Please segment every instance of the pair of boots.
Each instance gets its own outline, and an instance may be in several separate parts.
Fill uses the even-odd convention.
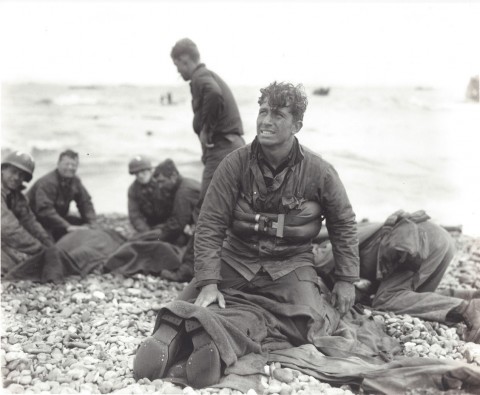
[[[219,382],[222,371],[221,361],[218,349],[211,338],[205,331],[199,322],[194,319],[185,320],[167,311],[161,318],[160,325],[153,335],[142,342],[137,351],[134,361],[133,371],[135,379],[147,378],[153,380],[166,377],[173,365],[184,358],[192,351],[186,362],[185,373],[187,383],[194,388],[202,388],[210,386]]]

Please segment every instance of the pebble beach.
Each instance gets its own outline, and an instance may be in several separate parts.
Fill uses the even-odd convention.
[[[40,284],[27,281],[11,282],[3,281],[1,285],[1,310],[2,314],[0,359],[1,363],[3,392],[14,394],[146,394],[203,394],[240,395],[238,390],[210,388],[198,390],[188,387],[184,388],[159,379],[152,382],[146,379],[135,382],[132,370],[135,351],[143,339],[151,334],[157,311],[176,297],[186,284],[171,282],[160,278],[138,274],[128,279],[119,275],[93,273],[84,278],[73,276],[61,284]],[[366,310],[367,314],[383,325],[387,333],[401,342],[403,355],[407,357],[425,357],[439,359],[452,359],[480,366],[480,345],[464,342],[462,338],[464,324],[450,326],[405,315]],[[357,392],[348,386],[333,387],[314,378],[276,364],[265,366],[264,389],[263,394],[297,395],[304,394],[351,394]],[[439,288],[480,289],[480,239],[452,232],[457,244],[457,252]],[[121,215],[102,216],[103,226],[113,228],[127,236],[131,233],[127,218]],[[438,394],[437,390],[417,392],[413,388],[411,393]],[[247,395],[260,394],[251,389]]]

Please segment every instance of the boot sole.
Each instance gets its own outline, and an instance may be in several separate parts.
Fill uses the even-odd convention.
[[[204,388],[210,386],[219,382],[221,377],[221,360],[218,349],[210,336],[203,329],[200,323],[195,320],[187,320],[185,324],[186,331],[191,334],[194,349],[187,362],[186,372],[188,383],[195,388]]]
[[[166,371],[174,362],[185,334],[185,330],[182,324],[184,320],[169,313],[163,315],[159,327],[155,333],[142,342],[137,351],[134,362],[134,378],[138,380],[145,377],[152,380],[164,377]]]

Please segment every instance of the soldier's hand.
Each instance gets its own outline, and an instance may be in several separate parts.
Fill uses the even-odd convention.
[[[206,307],[217,301],[220,308],[225,308],[225,300],[223,295],[218,289],[217,284],[208,284],[202,288],[194,304],[199,306]]]
[[[351,283],[343,281],[337,281],[335,284],[332,292],[331,303],[339,312],[342,316],[348,312],[353,305],[355,301],[355,286]]]
[[[201,144],[208,148],[210,148],[214,147],[214,144],[208,142],[208,134],[206,130],[207,129],[202,129],[199,135],[199,137]]]

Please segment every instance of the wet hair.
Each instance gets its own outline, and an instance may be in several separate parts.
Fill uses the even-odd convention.
[[[60,153],[58,161],[61,161],[64,156],[65,158],[65,156],[75,160],[78,160],[78,153],[70,149],[68,149]]]
[[[307,107],[308,101],[303,85],[300,84],[295,86],[293,84],[282,82],[278,83],[275,81],[265,88],[260,89],[261,95],[258,101],[259,106],[266,101],[271,108],[275,108],[290,107],[290,111],[292,114],[294,121],[303,121],[303,117]]]
[[[179,173],[172,159],[168,158],[159,164],[155,169],[154,174],[153,172],[153,177],[155,177],[161,174],[166,177],[170,178],[174,175],[179,175]]]
[[[186,54],[195,62],[198,62],[200,58],[200,54],[196,45],[193,41],[188,38],[184,38],[178,41],[177,41],[171,51],[171,58],[175,60]]]

